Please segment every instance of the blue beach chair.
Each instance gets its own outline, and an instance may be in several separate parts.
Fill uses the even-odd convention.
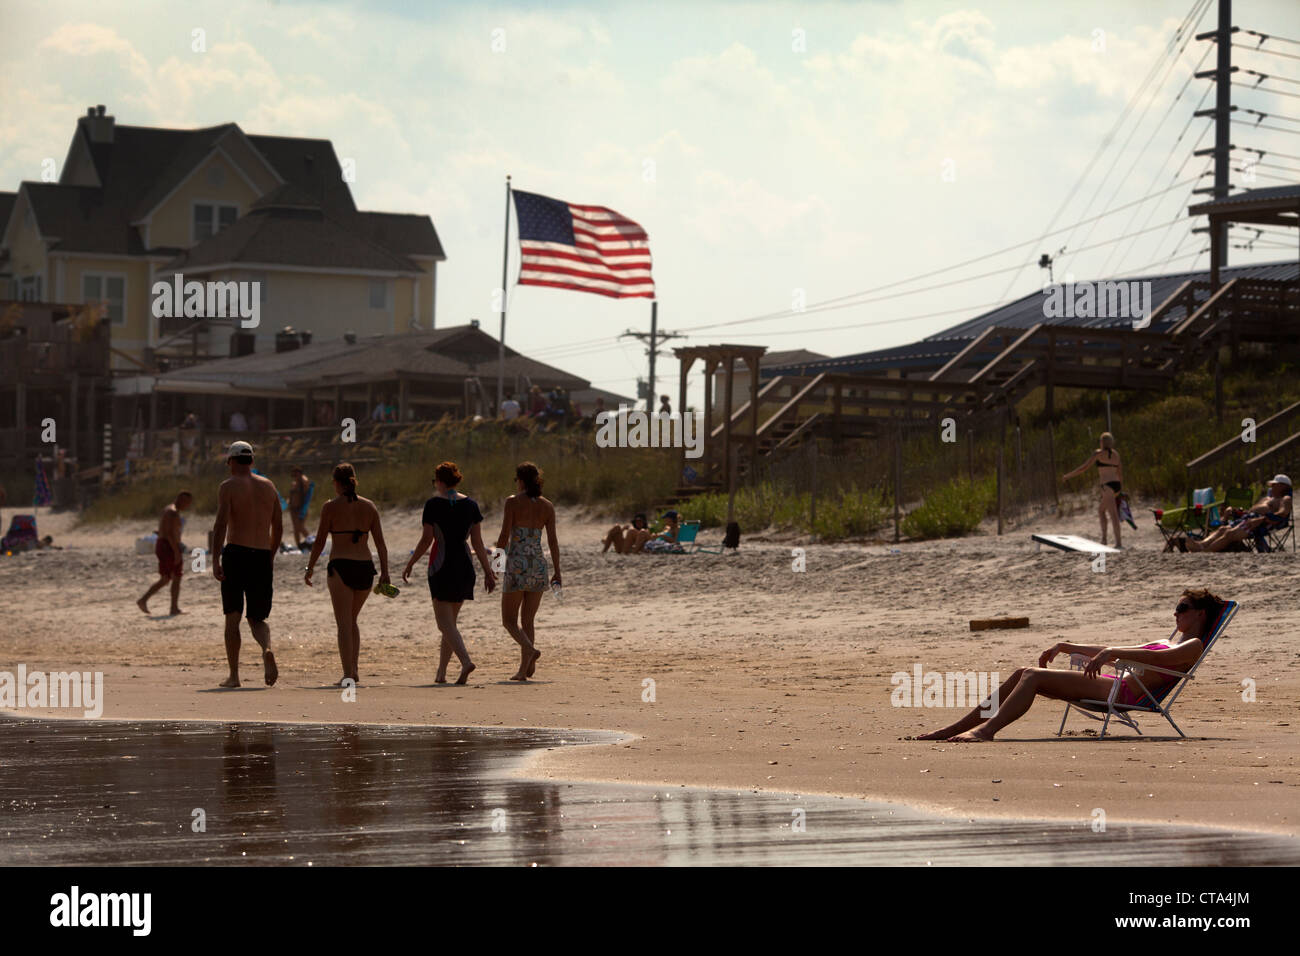
[[[1239,609],[1239,603],[1229,600],[1223,607],[1207,638],[1201,655],[1188,671],[1182,672],[1126,660],[1115,660],[1112,665],[1121,677],[1135,682],[1143,693],[1143,703],[1133,704],[1117,703],[1121,680],[1114,680],[1107,700],[1093,700],[1067,701],[1057,736],[1062,736],[1071,708],[1094,720],[1103,720],[1101,738],[1105,737],[1110,719],[1115,718],[1142,735],[1133,715],[1138,713],[1161,714],[1181,737],[1187,737],[1174,722],[1169,713],[1176,699],[1215,644]],[[1131,672],[1135,668],[1144,671],[1153,671],[1178,678],[1157,694],[1152,695],[1139,676]],[[1175,629],[1169,641],[1179,633]]]

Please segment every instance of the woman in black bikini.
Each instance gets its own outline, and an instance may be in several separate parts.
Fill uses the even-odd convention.
[[[437,493],[425,503],[422,535],[403,573],[403,580],[408,581],[414,565],[431,545],[436,542],[436,549],[429,564],[428,581],[441,638],[440,657],[435,683],[445,683],[447,666],[453,651],[463,667],[456,683],[463,686],[476,666],[470,659],[457,623],[463,601],[472,600],[476,578],[466,538],[472,542],[473,549],[483,569],[486,589],[490,592],[495,588],[496,580],[481,534],[482,515],[476,501],[454,490],[463,477],[454,462],[445,461],[436,468],[434,483]]]
[[[1085,472],[1095,464],[1097,468],[1101,489],[1101,499],[1099,505],[1099,514],[1101,525],[1101,544],[1107,544],[1107,520],[1113,524],[1115,533],[1115,547],[1121,548],[1121,523],[1118,500],[1122,487],[1122,468],[1119,452],[1115,449],[1113,434],[1106,432],[1101,434],[1098,447],[1082,465],[1062,477],[1067,481]]]
[[[333,474],[336,497],[323,505],[315,541],[305,571],[304,583],[312,587],[313,570],[327,540],[332,540],[330,560],[327,565],[327,582],[337,626],[339,654],[343,669],[343,680],[359,681],[358,665],[360,636],[357,622],[359,613],[370,593],[376,573],[367,538],[372,534],[379,555],[381,583],[389,584],[388,555],[377,509],[373,502],[356,494],[357,482],[353,466],[345,462],[335,468]]]

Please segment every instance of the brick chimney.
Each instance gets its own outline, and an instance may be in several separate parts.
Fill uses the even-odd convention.
[[[86,116],[79,119],[79,124],[85,127],[90,143],[112,143],[114,139],[114,130],[115,120],[113,116],[105,115],[106,108],[103,104],[93,107],[88,107]]]

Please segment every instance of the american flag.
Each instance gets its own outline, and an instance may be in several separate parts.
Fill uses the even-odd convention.
[[[572,204],[537,194],[513,190],[521,250],[520,285],[537,285],[594,293],[612,297],[655,297],[648,237],[639,224],[606,207]]]

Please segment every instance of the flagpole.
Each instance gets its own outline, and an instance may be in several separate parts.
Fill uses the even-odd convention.
[[[504,342],[507,311],[507,286],[511,187],[510,184],[511,178],[508,173],[506,180],[505,222],[503,236],[503,259],[500,308],[501,312],[499,345],[498,354],[497,412],[499,415],[503,401],[505,347]]]

